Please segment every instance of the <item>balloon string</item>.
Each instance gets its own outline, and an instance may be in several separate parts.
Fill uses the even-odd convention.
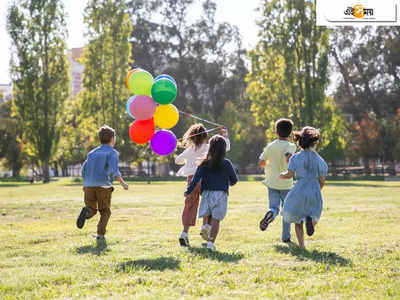
[[[215,127],[217,128],[213,128],[199,133],[191,135],[185,138],[189,138],[199,135],[206,133],[208,133],[214,131],[218,129],[220,129],[220,127]],[[184,137],[178,139],[180,142],[183,138]]]
[[[189,113],[184,112],[180,110],[178,111],[184,115],[188,116],[201,121],[204,122],[208,123],[215,126],[224,127],[223,125],[209,121],[201,118]]]

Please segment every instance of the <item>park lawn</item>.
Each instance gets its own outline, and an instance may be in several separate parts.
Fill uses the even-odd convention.
[[[198,298],[221,299],[400,299],[400,183],[380,182],[329,182],[324,191],[324,211],[314,236],[306,238],[306,251],[280,242],[281,216],[264,232],[260,232],[258,224],[267,207],[266,188],[258,182],[241,182],[230,190],[228,215],[221,225],[221,231],[216,244],[218,252],[213,254],[202,248],[198,226],[191,231],[191,248],[180,248],[177,238],[181,228],[180,216],[183,202],[184,182],[132,183],[127,193],[117,186],[112,199],[112,214],[108,228],[107,247],[97,245],[92,236],[96,229],[97,218],[88,221],[82,231],[75,228],[75,220],[82,206],[82,190],[80,185],[68,184],[68,179],[46,185],[36,184],[0,183],[0,299],[194,299]],[[295,241],[293,226],[291,239]]]

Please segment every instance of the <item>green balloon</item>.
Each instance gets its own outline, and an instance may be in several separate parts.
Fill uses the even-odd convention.
[[[133,72],[129,79],[129,88],[132,93],[136,95],[144,95],[151,96],[151,91],[153,83],[153,76],[148,72],[144,70]]]
[[[175,99],[177,95],[177,88],[176,86],[171,80],[167,79],[159,79],[154,83],[152,88],[151,90],[151,94],[154,100],[155,101],[160,104],[164,105],[172,103]]]

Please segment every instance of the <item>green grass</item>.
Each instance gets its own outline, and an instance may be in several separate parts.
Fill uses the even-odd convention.
[[[97,245],[91,235],[95,233],[97,218],[88,221],[83,230],[76,229],[75,221],[82,205],[82,190],[80,186],[68,184],[69,180],[48,184],[0,183],[0,299],[193,299],[197,298],[212,299],[400,299],[400,183],[380,182],[331,182],[324,190],[324,211],[314,236],[306,238],[306,250],[280,243],[281,216],[264,232],[259,232],[258,223],[267,208],[266,189],[258,182],[241,182],[230,191],[228,215],[221,225],[221,231],[216,244],[218,253],[212,254],[202,249],[198,226],[191,231],[191,249],[179,248],[177,238],[181,228],[180,217],[183,201],[184,182],[132,183],[128,193],[117,187],[112,200],[112,214],[108,228],[107,245]]]

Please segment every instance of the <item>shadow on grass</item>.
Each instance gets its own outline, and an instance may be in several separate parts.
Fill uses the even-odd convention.
[[[3,187],[16,187],[27,186],[26,182],[25,184],[23,183],[18,184],[17,182],[17,184],[7,183],[3,184],[5,183],[0,183],[0,188]]]
[[[282,253],[289,254],[296,257],[301,260],[310,260],[321,263],[344,266],[352,264],[351,260],[343,257],[333,252],[329,252],[314,250],[310,252],[306,249],[302,249],[295,244],[292,244],[288,246],[275,245],[275,251]]]
[[[91,245],[83,246],[76,248],[76,253],[79,254],[92,254],[100,256],[100,255],[104,255],[108,250],[106,241],[105,240],[103,241],[96,241],[96,246]]]
[[[243,254],[239,252],[235,253],[219,252],[220,251],[212,252],[207,248],[195,247],[189,247],[188,250],[193,253],[207,259],[216,260],[222,262],[226,262],[230,263],[237,262],[243,258],[245,258]]]
[[[153,271],[151,270],[159,271],[163,271],[167,269],[173,270],[178,269],[180,265],[180,261],[173,257],[162,257],[154,259],[142,259],[131,261],[129,261],[119,264],[115,272],[131,272],[132,270],[143,269],[147,271]]]
[[[328,182],[327,185],[328,186],[348,187],[361,187],[380,188],[396,188],[396,186],[387,185],[383,184],[382,185],[374,184],[359,183],[353,182]]]

